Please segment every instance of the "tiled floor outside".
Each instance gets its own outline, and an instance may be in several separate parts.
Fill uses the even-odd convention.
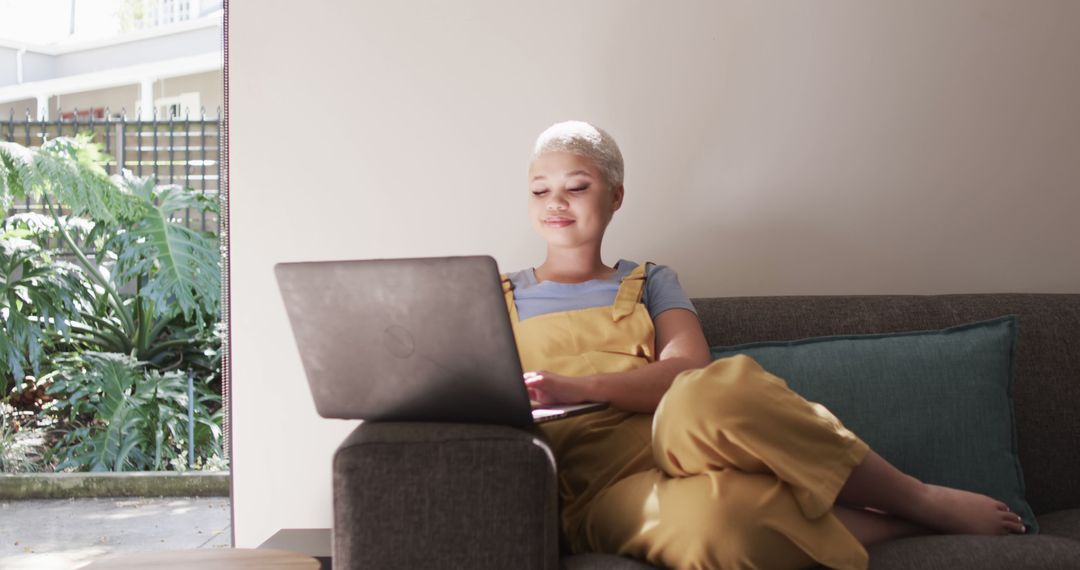
[[[110,554],[141,551],[207,548],[227,548],[231,546],[231,525],[229,499],[224,497],[209,498],[106,498],[51,500],[0,501],[0,570],[67,570],[81,568],[94,560]]]

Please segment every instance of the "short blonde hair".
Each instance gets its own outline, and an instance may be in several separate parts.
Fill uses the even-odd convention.
[[[601,171],[609,187],[614,188],[624,183],[624,164],[621,152],[612,136],[602,129],[584,121],[571,120],[557,123],[549,127],[540,134],[535,143],[532,160],[547,152],[568,152],[591,159]]]

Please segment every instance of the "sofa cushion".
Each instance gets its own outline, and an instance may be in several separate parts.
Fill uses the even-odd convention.
[[[878,544],[869,548],[871,570],[954,570],[960,568],[977,568],[981,570],[1019,570],[1023,569],[1074,570],[1080,567],[1080,541],[1050,535],[1051,522],[1039,520],[1044,526],[1044,534],[1033,536],[1014,535],[998,537],[956,535],[935,535],[907,538]],[[655,566],[626,557],[592,553],[566,557],[561,560],[562,570],[655,570]],[[1080,509],[1074,512],[1080,521]]]
[[[1026,498],[1037,515],[1080,507],[1080,453],[1075,453],[1080,424],[1080,340],[1080,294],[995,293],[991,294],[711,297],[693,299],[709,345],[734,345],[769,339],[781,340],[823,336],[918,330],[934,330],[1008,314],[1019,314],[1020,325],[1014,391],[1014,399],[1019,453],[1024,469]]]
[[[561,561],[561,570],[656,570],[656,567],[645,562],[626,557],[607,554],[593,553],[587,553],[564,557]]]
[[[1043,514],[1038,516],[1038,522],[1040,526],[1040,532],[1044,534],[1065,537],[1080,541],[1080,509],[1069,509]],[[1080,560],[1076,566],[1080,569]]]
[[[558,567],[558,526],[556,468],[551,452],[535,432],[496,425],[409,422],[362,422],[336,450],[332,464],[333,504],[333,547],[335,568],[502,568],[554,570]]]
[[[1024,499],[1023,478],[1016,452],[1011,394],[1017,320],[1010,316],[933,331],[821,337],[795,341],[763,342],[713,349],[714,358],[746,353],[772,373],[786,380],[792,389],[809,400],[823,404],[876,451],[904,471],[926,482],[977,491],[1005,501],[1015,513],[1022,515],[1031,532],[1038,531],[1034,515]]]
[[[954,570],[960,568],[987,570],[1012,570],[1025,569],[1054,570],[1074,570],[1080,566],[1080,541],[1049,535],[1024,536],[1020,535],[997,536],[947,535],[934,535],[895,540],[874,545],[869,548],[871,570]]]

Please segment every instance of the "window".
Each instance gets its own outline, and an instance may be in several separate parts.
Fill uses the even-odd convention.
[[[154,103],[158,119],[165,120],[172,118],[177,119],[183,119],[188,116],[193,117],[197,117],[200,112],[200,94],[197,92],[188,92],[176,96],[157,98]]]

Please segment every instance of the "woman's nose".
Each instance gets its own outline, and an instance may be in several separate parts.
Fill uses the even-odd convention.
[[[560,196],[553,196],[548,199],[547,205],[547,210],[552,211],[561,211],[566,209],[567,203],[565,199]]]

